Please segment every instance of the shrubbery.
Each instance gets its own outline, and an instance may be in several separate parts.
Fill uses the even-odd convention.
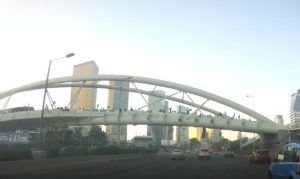
[[[88,152],[88,148],[87,147],[79,146],[80,147],[76,147],[75,151],[76,155],[88,155],[89,153]]]
[[[129,148],[125,148],[117,146],[105,146],[103,147],[95,147],[91,149],[90,149],[89,153],[92,154],[96,155],[111,154],[126,154],[143,153],[157,153],[158,150],[156,149],[150,149],[134,148],[135,147]]]
[[[59,153],[59,147],[51,147],[46,150],[47,152],[47,157],[50,158],[55,158],[60,156]]]
[[[50,158],[60,157],[73,156],[96,155],[119,154],[123,154],[146,153],[156,153],[158,149],[152,148],[154,149],[146,149],[130,147],[121,147],[114,145],[110,145],[112,146],[93,147],[88,149],[86,146],[67,146],[63,147],[59,146],[50,146],[44,149],[47,153],[47,157]],[[34,150],[31,145],[0,145],[0,161],[20,160],[23,159],[32,159],[32,150]]]
[[[31,159],[31,153],[30,146],[26,145],[0,145],[0,161],[18,160],[19,159]]]

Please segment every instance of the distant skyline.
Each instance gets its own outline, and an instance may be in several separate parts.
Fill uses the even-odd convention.
[[[0,92],[36,81],[45,80],[49,60],[57,58],[71,52],[76,53],[74,57],[53,62],[50,74],[50,78],[72,75],[73,65],[92,60],[98,64],[100,74],[121,74],[142,76],[172,81],[202,89],[232,100],[253,109],[253,100],[245,95],[255,96],[255,110],[273,120],[275,115],[282,114],[285,124],[290,122],[289,116],[291,95],[299,89],[300,63],[299,57],[300,27],[300,2],[296,0],[279,1],[275,0],[255,1],[222,1],[218,0],[206,1],[156,1],[146,1],[132,0],[128,1],[60,0],[51,0],[30,1],[16,0],[12,1],[0,1],[0,20],[1,24],[0,35],[1,62],[0,69]],[[18,94],[12,97],[8,107],[31,105],[41,109],[42,101],[42,90]],[[70,89],[50,89],[50,93],[58,105],[65,106],[69,101]],[[105,107],[107,90],[98,90],[97,103]],[[142,100],[135,103],[129,99],[129,107],[138,107],[143,104]],[[140,99],[139,95],[130,94],[130,98]],[[6,100],[0,100],[0,107],[4,104]]]

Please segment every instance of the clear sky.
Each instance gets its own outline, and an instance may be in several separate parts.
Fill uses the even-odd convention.
[[[287,125],[289,121],[289,115],[290,95],[299,89],[300,63],[300,2],[296,0],[265,0],[239,1],[235,0],[225,1],[218,0],[202,1],[182,1],[168,0],[160,1],[122,0],[116,1],[84,0],[80,1],[72,0],[0,0],[0,92],[9,89],[32,82],[45,79],[49,60],[63,56],[71,51],[77,54],[70,59],[54,62],[51,71],[51,78],[55,77],[72,75],[73,65],[93,59],[98,65],[101,74],[123,74],[149,77],[172,81],[196,87],[219,95],[251,108],[253,103],[252,99],[246,98],[247,94],[255,96],[255,105],[256,111],[271,119],[278,114],[282,114]],[[11,100],[10,107],[29,104],[39,108],[41,104],[41,99],[42,90],[18,95]],[[67,95],[61,96],[62,92],[52,89],[52,94],[62,106],[67,105],[69,98],[69,90],[61,90]],[[107,97],[99,94],[98,101],[104,105],[107,101]],[[4,103],[3,99],[0,104]]]

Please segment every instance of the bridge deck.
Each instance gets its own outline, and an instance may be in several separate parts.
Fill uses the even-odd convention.
[[[135,125],[154,125],[177,126],[185,126],[204,127],[238,131],[261,133],[261,132],[268,133],[277,133],[281,128],[277,125],[271,123],[260,121],[251,121],[243,119],[233,119],[228,117],[214,116],[208,116],[190,115],[175,113],[152,112],[140,111],[125,111],[121,112],[117,111],[95,111],[91,110],[87,111],[83,110],[59,110],[51,110],[45,111],[45,115],[43,123],[43,126],[56,127],[66,127],[72,125],[76,126],[79,125],[116,125],[121,124],[126,125],[130,124]],[[0,114],[0,130],[30,129],[38,128],[40,123],[41,111],[25,111],[23,112],[19,112],[3,114]]]

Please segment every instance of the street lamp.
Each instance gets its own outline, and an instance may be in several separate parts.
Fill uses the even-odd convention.
[[[253,100],[253,109],[255,112],[255,96],[249,95],[245,96],[248,98],[252,98]],[[253,141],[254,139],[253,144],[253,148],[252,146],[253,149],[253,153],[255,150],[255,133],[253,133]]]
[[[48,86],[49,76],[52,62],[58,60],[66,58],[69,58],[75,55],[74,53],[70,53],[62,57],[50,60],[49,63],[47,75],[46,79],[44,92],[43,99],[42,110],[41,114],[40,127],[40,145],[42,142],[41,134],[42,132],[42,123],[44,118],[45,106],[46,92],[47,94]]]

